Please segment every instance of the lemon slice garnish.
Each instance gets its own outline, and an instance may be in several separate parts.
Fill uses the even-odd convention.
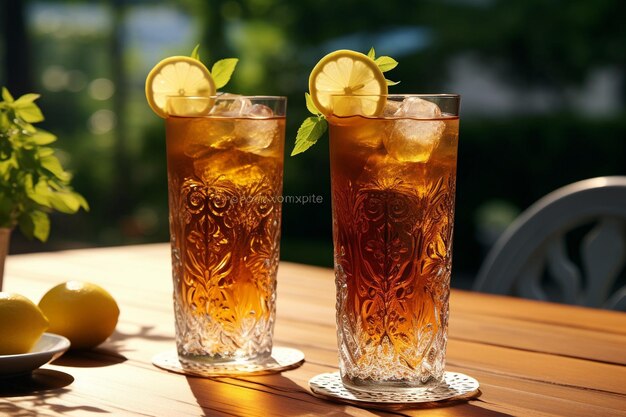
[[[312,100],[319,111],[326,116],[334,115],[339,116],[351,116],[355,115],[376,116],[382,112],[386,101],[384,96],[387,92],[387,85],[383,74],[374,61],[366,55],[350,50],[338,50],[327,55],[320,60],[313,69],[309,78],[309,88]],[[333,97],[341,94],[341,97]]]
[[[175,56],[161,60],[150,72],[146,80],[145,90],[148,103],[152,109],[158,116],[165,118],[169,115],[196,115],[209,108],[198,108],[198,101],[190,101],[188,105],[184,101],[178,100],[175,106],[169,105],[168,97],[210,97],[216,94],[215,83],[208,69],[199,61],[193,58],[184,56]]]

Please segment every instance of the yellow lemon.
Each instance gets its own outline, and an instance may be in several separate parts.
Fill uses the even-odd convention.
[[[48,320],[37,306],[27,298],[21,295],[7,292],[0,292],[0,355],[6,355],[28,353],[48,327]]]
[[[213,101],[205,100],[180,100],[181,97],[194,97],[209,98],[216,95],[216,87],[209,70],[200,61],[190,57],[182,56],[174,56],[161,60],[150,72],[146,80],[145,91],[148,103],[154,112],[162,118],[166,118],[170,115],[186,115],[191,116],[201,114],[209,109]],[[170,97],[178,97],[178,100],[171,100]]]
[[[113,332],[116,326],[119,314],[119,309],[117,303],[107,291],[95,284],[78,281],[71,281],[58,285],[49,290],[40,301],[39,306],[44,314],[48,317],[50,324],[49,331],[66,337],[70,340],[72,349],[79,349],[95,347],[107,339]]]
[[[326,116],[351,116],[355,115],[376,116],[382,112],[386,101],[387,85],[383,74],[374,61],[364,54],[349,50],[338,50],[323,57],[312,70],[309,79],[309,88],[312,100],[319,111]],[[333,98],[333,96],[342,96]]]

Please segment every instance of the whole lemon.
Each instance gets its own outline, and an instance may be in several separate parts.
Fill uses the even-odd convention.
[[[95,347],[107,339],[113,332],[116,326],[119,314],[119,309],[117,303],[107,291],[95,284],[78,281],[69,281],[51,288],[42,298],[38,305],[48,318],[50,323],[49,331],[66,337],[70,340],[72,349],[81,349]]]
[[[27,298],[19,294],[4,292],[0,292],[0,355],[19,354],[29,352],[49,325],[48,320],[37,306]]]

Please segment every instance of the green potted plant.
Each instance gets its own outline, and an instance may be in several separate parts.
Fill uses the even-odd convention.
[[[15,100],[7,89],[3,87],[0,105],[0,289],[1,291],[4,263],[8,249],[11,231],[16,227],[28,238],[46,241],[50,231],[49,212],[54,211],[71,214],[76,212],[81,208],[88,211],[88,204],[84,198],[73,190],[70,184],[71,174],[64,170],[53,149],[49,145],[57,140],[53,134],[33,126],[33,124],[44,120],[43,114],[34,101],[40,96],[36,94],[26,94]]]

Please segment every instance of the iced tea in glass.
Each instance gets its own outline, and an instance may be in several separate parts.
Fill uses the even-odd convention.
[[[368,390],[431,387],[441,383],[444,373],[447,332],[459,119],[459,95],[390,95],[370,98],[386,101],[383,113],[376,117],[329,115],[334,248],[337,295],[337,326],[341,377],[346,386]],[[346,108],[355,96],[335,96],[336,106]]]
[[[275,318],[276,276],[279,258],[282,183],[286,101],[285,97],[235,96],[227,94],[215,97],[169,97],[170,114],[188,114],[184,116],[169,116],[166,120],[168,182],[177,351],[180,357],[188,360],[219,363],[260,361],[270,356],[272,349],[272,337]]]

